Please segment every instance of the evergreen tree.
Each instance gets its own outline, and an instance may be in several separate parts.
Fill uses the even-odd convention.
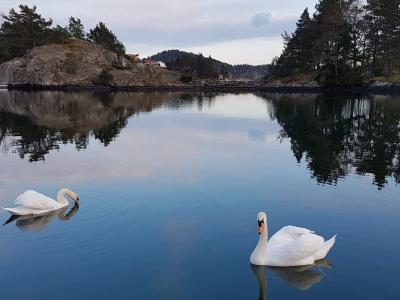
[[[279,76],[287,76],[294,73],[300,73],[312,71],[314,66],[313,53],[313,45],[315,38],[315,32],[313,22],[310,17],[306,7],[297,23],[297,28],[293,34],[289,34],[285,31],[282,35],[284,45],[284,49],[280,57],[274,59],[272,65],[272,72]]]
[[[316,78],[322,83],[331,84],[356,83],[360,82],[362,73],[368,64],[366,57],[367,40],[366,35],[366,23],[363,18],[364,12],[359,0],[319,0],[313,18],[311,19],[306,8],[297,23],[297,27],[293,34],[283,33],[284,49],[281,55],[273,60],[271,68],[272,73],[275,77],[288,76],[298,73],[316,74]]]
[[[105,24],[101,22],[99,22],[99,23],[95,28],[91,29],[88,35],[88,39],[102,46],[107,49],[115,52],[119,55],[124,55],[125,53],[125,46],[119,41],[115,35],[111,30],[107,28]]]
[[[313,66],[312,51],[314,39],[313,28],[313,24],[308,12],[308,7],[303,12],[300,18],[297,23],[297,27],[290,41],[292,54],[292,63],[297,70],[303,72],[312,70]]]
[[[51,41],[55,43],[65,43],[71,36],[67,28],[58,25],[52,30],[52,34]]]
[[[347,60],[350,52],[351,42],[349,27],[344,14],[345,9],[344,4],[345,2],[341,0],[320,0],[316,6],[316,11],[314,15],[316,34],[319,38],[315,41],[314,56],[317,60],[316,62],[320,70],[320,81],[326,83],[341,83],[349,81]]]
[[[85,39],[86,35],[86,34],[84,31],[84,27],[80,19],[78,18],[70,17],[69,19],[68,30],[71,36],[76,38],[79,39]]]
[[[51,27],[52,23],[52,19],[46,20],[41,15],[36,12],[36,5],[31,8],[25,5],[19,5],[19,12],[13,9],[10,10],[8,15],[3,16],[4,20],[0,28],[0,43],[1,55],[0,57],[1,61],[6,61],[15,57],[21,56],[28,50],[36,46],[42,45],[51,42],[54,37]]]
[[[367,23],[368,52],[368,56],[370,60],[372,73],[375,75],[390,75],[399,72],[400,66],[400,0],[368,0],[365,8],[367,11],[365,18]]]

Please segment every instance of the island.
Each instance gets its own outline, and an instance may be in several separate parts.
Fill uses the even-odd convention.
[[[271,63],[257,66],[245,65],[233,65],[205,56],[177,50],[167,50],[146,58],[140,59],[138,54],[127,53],[124,45],[104,23],[100,22],[86,34],[81,19],[70,17],[68,26],[53,25],[51,19],[47,20],[38,13],[35,6],[20,5],[19,10],[11,9],[0,26],[0,88],[19,89],[75,89],[137,90],[250,91],[305,92],[375,92],[400,92],[400,40],[398,33],[400,18],[394,17],[399,12],[399,8],[394,1],[373,2],[369,1],[365,4],[354,1],[321,0],[316,4],[315,11],[311,16],[307,7],[299,18],[294,33],[282,33],[284,46],[281,55],[273,59]]]

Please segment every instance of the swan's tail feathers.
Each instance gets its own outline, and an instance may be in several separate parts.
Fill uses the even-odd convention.
[[[25,211],[19,207],[13,208],[6,208],[2,207],[2,209],[7,211],[11,213],[12,215],[21,216],[19,215],[24,215],[24,213]]]
[[[335,242],[337,234],[336,236],[335,234],[332,238],[324,242],[324,245],[321,250],[318,251],[315,255],[315,260],[319,260],[325,258],[328,253],[333,246]]]

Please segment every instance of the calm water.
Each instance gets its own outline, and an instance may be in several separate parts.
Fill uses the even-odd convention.
[[[78,192],[81,199],[80,209],[35,219],[16,220],[0,228],[0,281],[1,299],[260,299],[398,299],[400,295],[399,277],[400,273],[400,185],[400,96],[329,97],[313,95],[238,94],[118,93],[114,94],[43,92],[33,93],[0,91],[0,206],[10,206],[20,193],[31,188],[54,197],[60,187],[68,187]],[[337,242],[323,265],[312,268],[273,269],[249,266],[249,256],[258,241],[256,213],[264,209],[269,215],[270,234],[287,224],[309,227],[327,238],[337,233]],[[9,214],[1,211],[0,222],[7,221]]]

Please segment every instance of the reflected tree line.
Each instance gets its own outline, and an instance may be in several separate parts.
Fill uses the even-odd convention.
[[[319,183],[336,184],[338,180],[352,173],[363,175],[372,174],[374,184],[381,188],[387,184],[388,178],[393,178],[396,183],[400,183],[400,101],[399,97],[383,96],[340,96],[288,94],[258,94],[266,101],[270,118],[277,121],[281,127],[280,138],[290,140],[292,150],[297,162],[305,161],[313,177]],[[73,144],[77,150],[86,149],[91,139],[99,140],[106,147],[115,140],[126,125],[129,117],[137,114],[149,112],[162,107],[174,109],[196,105],[200,111],[204,105],[209,106],[215,101],[215,94],[152,93],[106,93],[30,92],[10,91],[0,93],[0,148],[6,152],[11,151],[32,162],[43,160],[50,151],[59,149],[62,144]]]
[[[400,166],[399,162],[400,144],[400,98],[385,96],[368,96],[286,95],[262,95],[267,101],[271,118],[276,120],[282,127],[280,138],[290,140],[293,153],[298,163],[304,159],[314,178],[320,183],[336,184],[338,179],[354,172],[359,175],[373,174],[373,182],[380,189],[386,185],[388,177],[393,177],[396,183],[400,183]]]

